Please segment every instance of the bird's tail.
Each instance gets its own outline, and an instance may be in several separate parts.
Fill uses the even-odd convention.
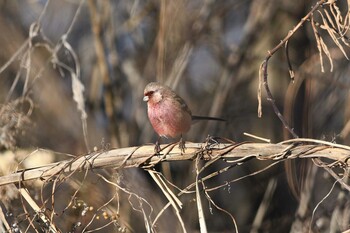
[[[192,121],[203,120],[208,120],[223,121],[227,121],[224,119],[215,117],[201,116],[192,116]]]

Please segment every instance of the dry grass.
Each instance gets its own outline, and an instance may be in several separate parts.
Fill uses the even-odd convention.
[[[348,62],[350,17],[348,1],[318,1],[310,5],[284,0],[220,1],[80,1],[17,2],[6,1],[0,5],[0,43],[2,47],[0,55],[0,232],[229,232],[345,232],[350,229],[349,169],[350,115],[348,90],[350,86]],[[198,124],[193,126],[186,138],[200,143],[188,142],[186,152],[182,155],[175,143],[163,144],[161,154],[154,155],[152,143],[156,137],[148,121],[142,100],[143,88],[148,82],[157,80],[168,84],[183,97],[196,115],[221,116],[229,121],[225,124]],[[295,162],[286,166],[290,176],[286,179],[282,163]],[[258,88],[258,118],[256,114],[256,92]],[[245,142],[246,138],[264,143]],[[293,186],[290,192],[287,186],[287,180]]]

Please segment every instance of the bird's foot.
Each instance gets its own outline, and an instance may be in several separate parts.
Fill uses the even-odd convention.
[[[157,154],[160,154],[161,149],[160,144],[158,139],[155,144],[154,152]]]
[[[181,151],[181,154],[185,153],[185,147],[186,149],[185,142],[181,136],[181,138],[179,142],[179,147]]]

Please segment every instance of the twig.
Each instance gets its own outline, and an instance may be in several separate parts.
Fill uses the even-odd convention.
[[[36,203],[29,194],[27,190],[23,188],[19,188],[19,192],[40,218],[46,226],[48,226],[49,233],[50,232],[58,232],[56,228],[52,223],[49,218],[45,215]]]
[[[269,143],[271,142],[271,139],[264,138],[248,133],[244,132],[243,135],[256,139],[260,140],[264,142]]]
[[[11,232],[11,228],[6,218],[2,207],[4,206],[0,205],[0,222],[2,226],[0,226],[1,231],[2,230],[6,230],[2,227],[4,226],[8,232]]]
[[[287,129],[294,138],[298,138],[298,136],[286,121],[276,105],[274,98],[270,90],[267,77],[268,75],[268,62],[275,52],[282,48],[300,27],[304,26],[303,25],[312,15],[325,1],[326,0],[319,0],[315,5],[308,13],[307,15],[303,17],[300,21],[293,29],[289,31],[288,35],[274,48],[273,49],[268,51],[268,54],[262,63],[260,67],[259,74],[261,75],[259,79],[258,98],[259,103],[258,108],[259,117],[261,117],[262,102],[261,101],[261,90],[260,86],[263,85],[265,89],[267,95],[267,99],[271,104],[273,108],[275,113],[278,117],[282,123],[285,129]],[[262,85],[261,83],[262,80]]]
[[[289,74],[292,82],[294,82],[295,74],[290,60],[289,53],[289,40],[287,40],[285,44],[285,50],[288,66],[289,70]]]
[[[196,160],[196,178],[195,182],[196,192],[196,201],[197,205],[198,219],[200,227],[200,231],[201,233],[205,233],[209,232],[207,230],[205,218],[203,210],[201,198],[199,186],[199,177],[200,173],[199,162],[199,155]]]
[[[164,181],[160,175],[154,171],[148,170],[149,173],[158,186],[166,197],[173,207],[175,211],[175,213],[178,218],[182,228],[183,232],[185,233],[187,232],[185,226],[184,222],[180,214],[180,210],[178,209],[181,209],[183,205],[182,203],[177,197],[169,188]]]
[[[230,217],[233,223],[235,228],[235,232],[237,233],[239,232],[238,229],[237,223],[235,219],[231,213],[224,209],[219,206],[213,201],[208,192],[207,193],[205,188],[204,191],[204,192],[207,198],[214,207],[218,209],[220,211],[221,211]]]

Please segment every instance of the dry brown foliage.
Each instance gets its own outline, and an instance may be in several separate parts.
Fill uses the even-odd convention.
[[[350,28],[349,1],[322,0],[313,2],[277,0],[226,1],[79,1],[29,1],[23,2],[5,1],[0,4],[0,43],[2,47],[0,55],[0,232],[257,232],[348,232],[350,228],[349,143],[350,135],[349,80],[350,72],[348,59]],[[145,107],[141,102],[144,85],[155,80],[163,82],[175,89],[186,99],[193,112],[204,115],[221,116],[228,120],[227,124],[195,124],[187,137],[203,143],[187,142],[185,153],[181,153],[176,143],[163,144],[160,154],[154,154],[154,146],[146,143],[154,142],[155,136],[148,122]],[[293,188],[289,191],[283,167],[284,161],[290,176],[287,180]],[[256,116],[256,90],[258,90],[258,115],[261,119]]]

